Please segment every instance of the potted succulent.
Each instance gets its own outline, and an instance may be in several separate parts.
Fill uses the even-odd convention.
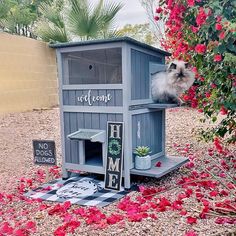
[[[134,151],[134,154],[136,154],[135,159],[135,169],[144,170],[150,169],[151,167],[151,156],[149,155],[151,152],[149,147],[147,146],[137,146]]]

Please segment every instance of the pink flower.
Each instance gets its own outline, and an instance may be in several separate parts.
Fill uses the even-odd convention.
[[[225,115],[227,115],[228,111],[224,106],[221,106],[220,113],[220,114]]]
[[[198,27],[191,26],[191,30],[193,33],[197,33],[199,29]]]
[[[222,18],[222,16],[217,16],[217,21],[216,19],[217,23],[221,22]]]
[[[187,214],[187,211],[184,209],[183,208],[180,212],[180,215],[183,216]]]
[[[189,7],[191,7],[195,5],[195,0],[188,0],[187,3]]]
[[[193,231],[190,231],[186,232],[187,233],[183,236],[197,236],[197,234]]]
[[[220,62],[222,60],[222,56],[220,54],[216,54],[214,57],[214,62]]]
[[[203,25],[206,21],[207,16],[205,12],[203,7],[200,7],[198,14],[196,18],[196,22],[198,26],[199,26]]]
[[[230,224],[235,224],[236,222],[235,218],[222,217],[218,217],[215,221],[215,223],[220,224],[227,224],[225,223]]]
[[[188,218],[187,216],[187,223],[189,224],[193,224],[197,222],[197,218],[189,216]]]
[[[223,31],[219,34],[219,37],[222,41],[225,37],[225,32]]]
[[[156,9],[156,13],[160,13],[164,10],[160,7]]]
[[[154,18],[157,22],[160,18],[158,16],[155,16]]]
[[[220,31],[221,30],[223,29],[222,25],[218,23],[215,25],[215,29]]]
[[[214,190],[212,191],[208,194],[212,197],[214,197],[218,195],[220,193],[218,191]]]
[[[124,217],[122,215],[118,214],[111,214],[111,216],[107,218],[107,223],[110,224],[115,224],[120,221],[123,220]]]
[[[208,99],[211,95],[211,93],[210,92],[206,92],[205,95]]]
[[[156,163],[155,166],[157,167],[161,167],[161,163],[162,164],[160,161]]]
[[[203,44],[197,44],[195,47],[195,51],[199,54],[204,54],[206,50],[206,46]]]
[[[212,83],[211,86],[211,88],[214,88],[212,89],[217,88],[216,84]]]

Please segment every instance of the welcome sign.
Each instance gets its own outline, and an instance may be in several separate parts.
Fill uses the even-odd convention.
[[[91,90],[90,91],[89,89],[87,94],[80,95],[82,96],[77,97],[77,101],[83,103],[85,102],[88,103],[89,106],[91,106],[94,104],[92,103],[99,102],[103,102],[108,103],[112,98],[111,94],[110,93],[102,95],[92,95]]]
[[[122,174],[123,152],[123,141],[124,129],[123,122],[112,122],[108,121],[107,130],[107,157],[105,173],[105,188],[119,191],[121,187]]]

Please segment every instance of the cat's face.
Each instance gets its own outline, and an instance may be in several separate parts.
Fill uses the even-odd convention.
[[[194,76],[194,73],[190,70],[190,66],[189,63],[182,61],[177,61],[177,60],[170,63],[167,70],[168,78],[171,83],[186,83],[190,80],[192,80]]]

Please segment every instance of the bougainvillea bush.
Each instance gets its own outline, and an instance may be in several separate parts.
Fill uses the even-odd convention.
[[[172,52],[172,57],[190,62],[194,67],[193,69],[196,74],[196,82],[184,96],[183,99],[201,112],[216,125],[209,129],[200,131],[203,138],[207,140],[212,140],[217,137],[224,138],[227,142],[236,143],[236,112],[236,36],[236,1],[228,0],[160,0],[160,6],[156,11],[156,20],[164,20],[166,29],[166,37],[162,42],[162,46],[167,50]],[[223,115],[223,119],[217,122],[217,118],[218,114]]]

